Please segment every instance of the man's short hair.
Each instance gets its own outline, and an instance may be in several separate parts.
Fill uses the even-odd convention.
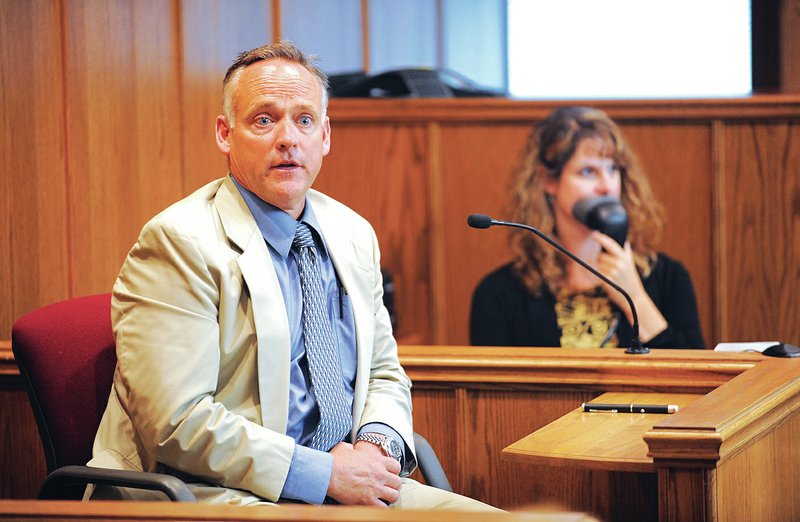
[[[277,42],[239,53],[237,58],[228,69],[223,80],[223,96],[222,107],[224,116],[228,119],[229,125],[234,126],[233,93],[241,75],[246,67],[256,62],[274,59],[283,59],[300,65],[307,69],[318,81],[322,92],[322,114],[326,115],[328,99],[328,76],[316,66],[316,56],[312,55],[307,56],[293,43],[286,40]]]

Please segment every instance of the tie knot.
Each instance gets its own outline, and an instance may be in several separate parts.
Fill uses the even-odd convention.
[[[315,246],[311,232],[311,231],[307,224],[303,222],[298,222],[295,235],[293,242],[293,246],[299,249],[305,247],[313,247]]]

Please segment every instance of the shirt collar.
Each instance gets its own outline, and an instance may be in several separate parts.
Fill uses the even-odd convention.
[[[297,220],[279,208],[263,200],[254,193],[244,187],[231,175],[231,178],[249,209],[262,235],[269,245],[283,257],[287,257],[291,248],[297,225]],[[303,213],[299,219],[308,224],[315,233],[315,243],[321,252],[327,255],[319,224],[310,202],[306,196]]]

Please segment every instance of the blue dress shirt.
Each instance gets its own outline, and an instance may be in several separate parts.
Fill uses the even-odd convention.
[[[313,393],[304,346],[302,326],[302,293],[295,251],[291,249],[297,223],[293,217],[263,200],[242,186],[231,176],[255,220],[267,244],[281,289],[289,324],[291,344],[289,402],[287,432],[297,443],[281,497],[316,504],[324,502],[333,466],[333,457],[328,453],[310,449],[305,445],[310,442],[319,420],[319,412]],[[349,296],[339,280],[329,255],[310,201],[306,200],[301,220],[309,225],[317,248],[323,287],[327,296],[328,309],[338,347],[345,390],[352,410],[357,359],[354,317]],[[402,440],[394,430],[380,423],[370,423],[359,430],[384,433],[398,440]]]

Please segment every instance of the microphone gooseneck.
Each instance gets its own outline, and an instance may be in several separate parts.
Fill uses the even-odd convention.
[[[472,214],[468,216],[467,222],[470,227],[484,229],[496,225],[518,228],[530,231],[545,241],[553,247],[580,265],[606,283],[621,294],[627,301],[631,310],[633,320],[632,324],[633,336],[630,346],[626,349],[626,353],[633,354],[642,354],[649,353],[649,349],[642,344],[639,335],[639,328],[638,315],[632,299],[626,291],[607,277],[571,252],[542,232],[532,226],[518,223],[495,220],[488,216],[483,214]]]

